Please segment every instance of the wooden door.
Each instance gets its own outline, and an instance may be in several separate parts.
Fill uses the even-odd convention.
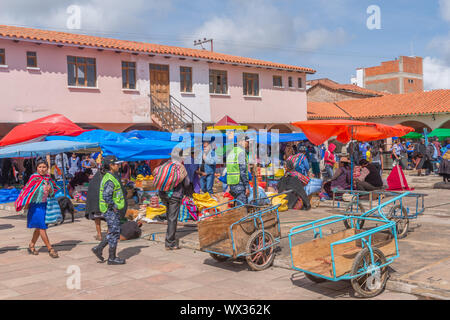
[[[169,105],[170,88],[169,81],[169,66],[167,65],[150,64],[150,87],[151,93],[155,98],[163,103],[167,106]]]

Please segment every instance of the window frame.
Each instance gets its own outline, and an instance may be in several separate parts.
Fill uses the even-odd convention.
[[[121,62],[122,76],[122,89],[128,89],[135,90],[136,88],[136,62],[130,61],[123,61]],[[130,87],[129,74],[129,70],[134,70],[134,87],[132,88]],[[125,87],[124,84],[124,80],[123,78],[124,74],[124,70],[126,75],[125,82]],[[125,66],[124,67],[124,62],[127,65]],[[130,66],[131,64],[132,66],[132,67]]]
[[[288,78],[288,88],[294,88],[293,83],[293,78],[294,77],[290,76]]]
[[[97,87],[97,83],[96,62],[96,58],[83,57],[77,56],[72,56],[68,55],[67,57],[67,61],[68,71],[69,69],[69,65],[75,65],[75,82],[74,84],[70,84],[69,79],[69,70],[68,73],[68,85],[78,87],[95,88]],[[94,85],[89,87],[88,82],[88,66],[93,66],[94,68],[93,73],[94,71]],[[81,66],[84,67],[84,82],[82,85],[79,81],[78,72],[79,68],[77,67]],[[70,63],[69,58],[74,58],[76,62],[71,62]],[[84,59],[85,62],[78,62],[78,59]],[[87,61],[91,59],[95,62],[92,64]]]
[[[0,48],[0,65],[6,65],[6,50],[4,48]]]
[[[283,88],[283,77],[278,75],[273,75],[273,87],[278,88]],[[275,83],[275,79],[279,79],[280,80],[280,84],[278,87]]]
[[[246,96],[259,97],[259,91],[260,93],[259,86],[259,74],[257,73],[248,73],[244,72],[243,75],[243,95]],[[249,93],[249,88],[251,88],[251,90]]]
[[[228,73],[226,70],[210,69],[209,70],[209,93],[212,94],[217,94],[228,95]],[[217,80],[220,79],[221,84],[218,84],[216,80]],[[213,81],[211,81],[212,77],[214,77]],[[225,86],[225,90],[223,90],[224,88]]]
[[[38,67],[37,62],[37,52],[35,51],[26,51],[26,55],[27,67],[30,68],[36,68]],[[33,59],[34,61],[34,65],[29,65],[29,59]],[[34,54],[34,56],[29,56],[29,54]]]
[[[298,89],[304,89],[303,82],[304,84],[303,79],[302,77],[298,77]]]
[[[192,67],[180,66],[180,92],[185,93],[192,93],[193,91],[193,81],[192,77],[193,75],[192,71]],[[186,78],[187,75],[189,75],[189,79]]]

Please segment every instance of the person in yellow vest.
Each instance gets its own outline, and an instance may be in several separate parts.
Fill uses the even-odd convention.
[[[245,204],[249,203],[248,202],[248,197],[250,194],[250,189],[248,175],[248,168],[246,150],[248,147],[248,139],[244,140],[240,140],[238,143],[238,146],[233,148],[229,153],[226,158],[227,184],[230,189],[230,194],[236,199],[240,201]]]
[[[103,263],[104,259],[102,255],[104,247],[109,244],[109,252],[108,265],[116,265],[125,264],[125,260],[116,256],[117,244],[120,237],[120,212],[126,205],[126,201],[120,181],[117,177],[121,162],[114,156],[104,157],[104,164],[102,168],[104,172],[100,187],[99,204],[99,208],[107,223],[108,227],[108,233],[106,237],[104,237],[100,244],[92,249],[93,252]]]

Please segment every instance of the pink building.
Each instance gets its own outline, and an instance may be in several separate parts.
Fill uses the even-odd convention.
[[[312,69],[217,53],[208,51],[58,32],[0,25],[0,108],[1,137],[15,125],[59,112],[85,128],[101,128],[119,132],[131,129],[171,129],[175,126],[190,125],[194,122],[214,123],[227,114],[240,123],[255,128],[278,128],[285,132],[290,131],[289,122],[306,120],[307,109],[306,92],[306,74],[316,73]]]

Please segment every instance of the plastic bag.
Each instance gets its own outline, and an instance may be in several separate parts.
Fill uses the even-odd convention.
[[[166,206],[162,205],[160,205],[160,206],[156,208],[152,207],[147,207],[146,212],[146,218],[148,219],[152,219],[155,217],[166,213]]]
[[[219,205],[219,203],[211,197],[209,193],[205,193],[201,194],[194,193],[193,196],[194,202],[200,212],[204,209],[207,208],[213,207]]]
[[[287,196],[287,194],[283,194],[276,197],[272,198],[272,205],[276,205],[280,204],[280,206],[278,209],[279,212],[287,211],[289,209],[288,206],[288,200],[284,198],[288,197]]]

